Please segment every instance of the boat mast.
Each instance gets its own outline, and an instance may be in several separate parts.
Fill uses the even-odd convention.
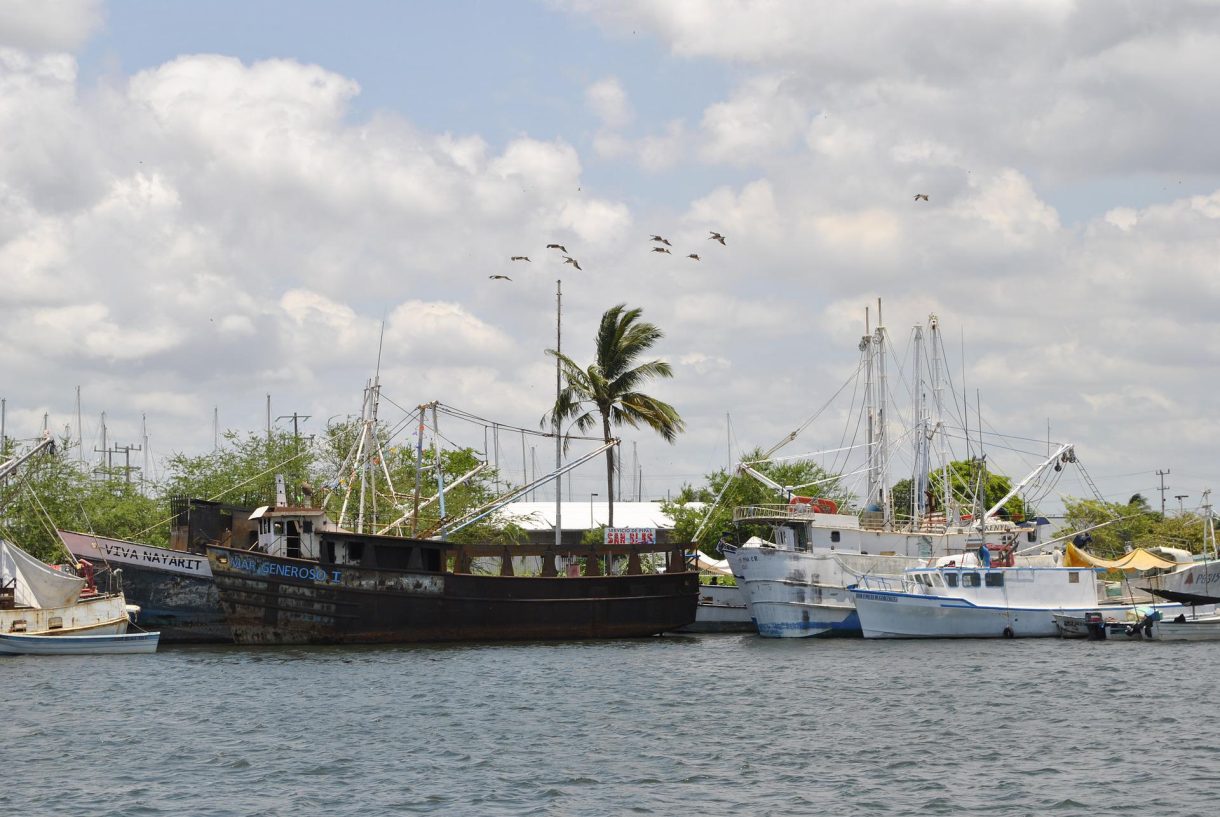
[[[437,416],[437,400],[431,403],[432,412],[435,470],[439,500],[439,512],[442,523],[446,518],[444,477],[439,448],[439,426]],[[446,533],[443,527],[439,533],[443,542],[446,538]]]
[[[413,501],[413,510],[411,524],[411,536],[414,537],[418,531],[418,523],[422,483],[422,464],[423,438],[425,427],[425,418],[426,404],[418,405],[419,418],[417,430],[416,461],[415,486]]]
[[[916,425],[914,460],[914,472],[912,476],[912,492],[910,509],[913,528],[919,529],[927,509],[925,492],[928,478],[929,419],[927,414],[922,365],[924,340],[923,327],[917,323],[914,329],[913,347],[914,351],[913,373],[914,393],[914,414]]]
[[[867,428],[867,464],[866,468],[868,487],[865,503],[866,512],[873,503],[877,494],[878,475],[876,466],[877,462],[875,438],[875,413],[873,371],[874,355],[873,346],[874,338],[871,332],[868,306],[865,310],[865,325],[866,331],[859,344],[859,348],[864,357],[866,380],[864,394]]]
[[[1210,534],[1212,557],[1213,561],[1218,558],[1213,515],[1210,500],[1211,489],[1208,488],[1203,491],[1203,498],[1202,510],[1205,516],[1203,551],[1204,558],[1207,558],[1208,539]]]
[[[945,365],[941,355],[943,348],[943,340],[940,334],[938,317],[930,314],[928,323],[931,335],[932,355],[932,380],[936,414],[935,427],[938,439],[938,456],[940,461],[942,480],[942,512],[944,516],[946,527],[959,521],[952,502],[952,492],[949,477],[949,465],[946,447],[946,437],[944,419],[944,386],[942,380],[942,369]]]
[[[556,320],[556,407],[558,407],[561,391],[561,322],[562,308],[561,279],[557,279],[556,296],[557,311]],[[562,475],[555,482],[555,516],[554,543],[557,548],[562,545],[562,506],[561,499]],[[560,472],[562,468],[562,443],[560,437],[558,416],[553,409],[552,416],[552,431],[555,438],[555,449],[556,471]]]
[[[887,434],[887,382],[885,349],[886,341],[886,333],[883,323],[881,308],[881,299],[878,298],[878,320],[876,332],[876,349],[878,372],[877,383],[878,387],[877,402],[877,430],[876,437],[878,460],[878,487],[883,515],[883,524],[885,529],[891,529],[893,512],[892,498],[888,490],[888,466],[889,456]]]

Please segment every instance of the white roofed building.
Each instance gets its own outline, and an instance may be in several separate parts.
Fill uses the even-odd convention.
[[[498,510],[497,519],[502,522],[510,522],[526,530],[531,542],[545,543],[553,540],[557,504],[552,500],[544,501],[511,503]],[[564,544],[578,544],[586,532],[609,524],[609,503],[595,500],[571,500],[560,503]],[[615,501],[614,506],[615,528],[655,528],[658,542],[667,542],[673,529],[673,520],[662,511],[662,503],[650,501]]]

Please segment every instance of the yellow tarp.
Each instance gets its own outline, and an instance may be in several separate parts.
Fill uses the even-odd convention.
[[[1174,569],[1179,567],[1179,563],[1158,556],[1142,548],[1138,548],[1115,560],[1102,559],[1088,554],[1069,542],[1067,544],[1063,564],[1070,567],[1094,567],[1127,571],[1143,571],[1155,568],[1164,569]]]

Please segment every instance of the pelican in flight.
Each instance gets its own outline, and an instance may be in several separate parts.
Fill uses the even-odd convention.
[[[721,234],[714,231],[710,231],[709,240],[715,240],[725,246],[725,237]]]
[[[692,253],[688,254],[687,258],[692,259],[697,261],[701,260],[700,256],[698,254]]]
[[[509,276],[500,274],[496,274],[494,275],[488,275],[489,279],[494,280],[505,280],[509,281],[513,280]]]
[[[565,255],[564,258],[564,263],[573,265],[577,270],[582,270],[577,260],[569,256]]]
[[[651,249],[653,252],[670,254],[670,250],[665,247],[655,247]]]
[[[661,236],[657,235],[651,235],[651,241],[658,242],[663,244],[667,246],[672,246],[670,242],[666,239]]]
[[[546,248],[551,249],[557,249],[565,254],[568,252],[564,246],[556,243],[548,244],[547,243]]]
[[[523,261],[530,262],[529,256],[511,256],[510,259],[512,261]]]
[[[914,195],[914,200],[917,201],[921,200],[925,201],[929,200],[928,194],[918,193]]]

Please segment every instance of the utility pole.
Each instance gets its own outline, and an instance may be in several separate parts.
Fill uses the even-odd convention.
[[[1190,495],[1175,495],[1175,499],[1179,500],[1179,517],[1184,516],[1184,507],[1183,500]]]
[[[1165,485],[1164,477],[1171,473],[1171,469],[1161,470],[1157,469],[1156,474],[1160,479],[1161,509],[1161,519],[1164,520],[1165,516],[1165,506],[1166,502],[1165,498],[1165,494],[1169,487]]]
[[[310,419],[311,415],[300,415],[295,411],[290,415],[283,415],[276,417],[276,422],[286,419],[291,419],[293,422],[293,429],[295,448],[299,451],[299,422]]]

